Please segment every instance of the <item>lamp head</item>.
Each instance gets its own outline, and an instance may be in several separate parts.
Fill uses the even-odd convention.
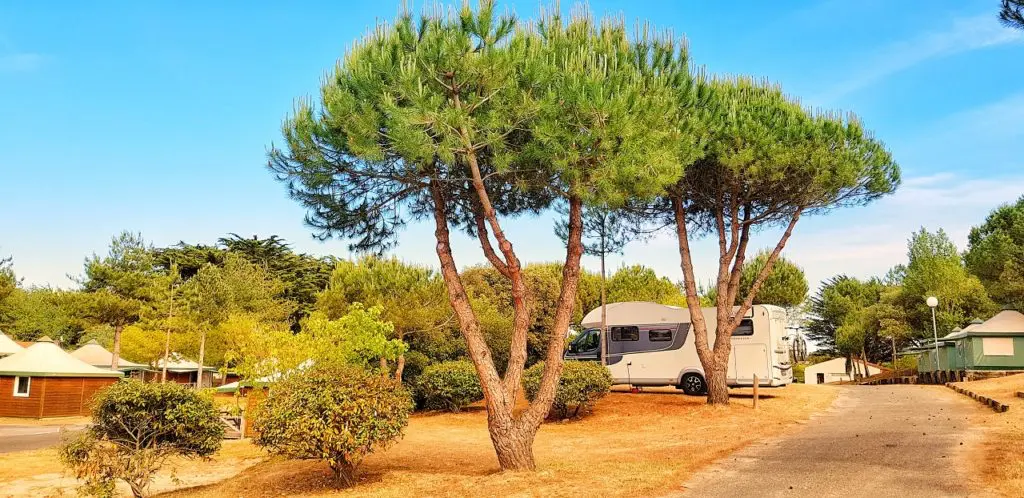
[[[926,302],[929,307],[934,308],[938,305],[938,300],[935,296],[931,296],[927,298]]]

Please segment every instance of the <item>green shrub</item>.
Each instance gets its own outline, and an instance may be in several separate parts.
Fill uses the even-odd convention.
[[[405,363],[402,375],[402,381],[408,386],[415,386],[417,379],[429,365],[431,361],[427,355],[419,351],[413,351],[405,352]]]
[[[801,362],[796,364],[792,366],[793,372],[794,382],[801,383],[805,383],[805,370],[810,364],[805,362]]]
[[[895,365],[891,362],[884,362],[882,365],[898,371],[903,370],[917,370],[918,360],[916,355],[906,355],[897,358]]]
[[[457,412],[474,402],[483,399],[483,392],[473,363],[466,360],[443,362],[427,366],[417,380],[417,394],[422,407],[427,409]]]
[[[99,496],[112,496],[116,481],[123,480],[129,485],[135,498],[144,496],[154,475],[169,457],[208,457],[220,449],[224,431],[209,393],[202,393],[175,383],[162,384],[129,380],[119,382],[99,393],[94,400],[92,415],[93,425],[83,432],[64,441],[59,451],[60,460],[84,483],[80,490],[84,494]]]
[[[562,419],[579,416],[592,409],[593,404],[608,393],[612,384],[612,379],[609,370],[599,362],[585,361],[565,361],[551,410],[550,416]],[[523,377],[523,385],[527,398],[532,401],[539,391],[544,365],[542,361],[525,370]]]
[[[391,444],[401,436],[413,407],[410,395],[400,382],[392,378],[349,365],[318,363],[309,369],[294,372],[272,385],[266,398],[254,411],[253,429],[257,434],[253,442],[269,451],[289,458],[325,460],[339,482],[351,486],[356,469],[366,455]]]

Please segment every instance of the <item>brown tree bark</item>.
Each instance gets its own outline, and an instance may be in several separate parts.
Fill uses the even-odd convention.
[[[532,447],[537,430],[550,409],[561,370],[564,341],[561,332],[568,327],[579,279],[579,265],[582,252],[581,202],[575,198],[570,200],[569,241],[561,291],[555,317],[554,329],[549,339],[545,366],[538,395],[526,410],[518,415],[514,413],[515,402],[520,388],[519,383],[526,357],[526,336],[529,320],[524,283],[516,290],[522,280],[521,269],[510,242],[505,238],[483,186],[474,157],[470,154],[482,217],[494,232],[504,258],[503,262],[492,250],[487,259],[502,263],[513,283],[513,304],[516,311],[509,365],[503,379],[498,373],[463,284],[451,250],[445,200],[440,186],[434,180],[430,186],[434,209],[436,248],[450,303],[456,316],[481,383],[488,414],[488,429],[502,470],[534,470],[535,466]],[[486,225],[478,221],[478,233],[484,252],[488,252],[487,232],[479,228]]]
[[[746,250],[750,238],[751,224],[749,206],[741,206],[736,202],[737,192],[732,193],[730,210],[731,218],[727,224],[723,211],[716,212],[715,223],[719,248],[719,262],[716,286],[716,333],[713,345],[709,345],[707,324],[699,303],[689,242],[685,201],[681,192],[676,191],[671,197],[678,240],[687,305],[691,318],[697,354],[702,364],[707,385],[709,404],[729,404],[729,398],[727,381],[728,363],[731,351],[731,336],[736,327],[751,307],[755,297],[789,238],[803,210],[798,209],[791,218],[786,230],[755,279],[748,294],[736,310],[732,309],[737,299]],[[719,207],[725,205],[725,193],[717,193]]]
[[[205,327],[202,327],[201,335],[200,340],[200,345],[198,361],[196,388],[197,390],[202,388],[203,368],[204,359],[205,353],[206,331]]]
[[[124,327],[123,323],[114,326],[114,332],[112,352],[111,369],[114,370],[118,369],[120,355],[121,343],[121,338]]]
[[[405,359],[404,353],[398,356],[396,362],[396,369],[394,375],[395,380],[401,382],[406,360]]]

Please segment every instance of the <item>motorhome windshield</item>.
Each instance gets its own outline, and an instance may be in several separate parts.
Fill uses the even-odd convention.
[[[600,345],[600,329],[587,329],[578,336],[570,345],[570,352],[584,352],[597,350]]]

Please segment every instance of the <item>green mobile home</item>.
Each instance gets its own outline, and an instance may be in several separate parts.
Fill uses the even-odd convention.
[[[957,340],[957,349],[963,361],[965,370],[976,371],[1024,370],[1024,314],[1014,310],[1004,310],[987,321],[967,328],[961,332],[962,337]]]
[[[932,341],[907,352],[918,354],[918,372],[926,378],[938,381],[960,378],[974,379],[987,377],[1005,372],[1017,372],[1024,371],[1024,314],[1014,310],[1004,310],[986,321],[976,320],[963,330],[956,330],[938,340],[938,361],[936,365],[935,343]]]

